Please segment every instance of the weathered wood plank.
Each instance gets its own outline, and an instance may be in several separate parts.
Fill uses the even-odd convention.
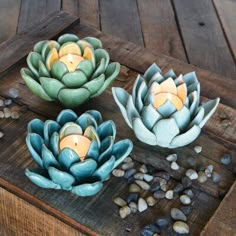
[[[236,196],[236,182],[235,182],[226,196],[218,208],[213,216],[207,224],[201,234],[203,236],[213,236],[230,235],[235,236],[236,234],[235,228],[236,222],[236,206],[235,202]]]
[[[179,23],[188,57],[191,64],[234,78],[236,74],[236,67],[233,59],[224,36],[223,31],[221,27],[214,8],[212,1],[205,0],[201,1],[195,0],[191,1],[185,0],[173,0],[177,17]]]
[[[19,15],[21,0],[1,0],[0,3],[0,33],[1,31],[0,38],[0,44],[5,41],[14,36],[16,32],[18,19]]]
[[[61,5],[61,0],[52,0],[48,1],[44,0],[40,1],[36,0],[21,0],[21,4],[20,13],[17,30],[17,33],[20,34],[27,31],[28,30],[32,27],[37,25],[41,22],[45,20],[49,15],[54,14],[59,11],[60,11]]]
[[[78,21],[78,18],[70,15],[64,12],[60,12],[44,21],[40,24],[34,29],[30,30],[28,34],[21,35],[17,35],[11,39],[1,44],[0,48],[1,52],[3,49],[5,53],[0,53],[0,74],[8,69],[14,64],[24,57],[32,48],[34,44],[40,40],[49,39],[57,34],[74,23]]]
[[[219,18],[223,27],[226,37],[227,38],[231,49],[233,53],[234,58],[236,61],[236,32],[235,28],[236,16],[235,11],[236,13],[236,2],[231,0],[226,0],[222,1],[218,0],[213,0],[213,2],[217,11]]]
[[[77,0],[62,0],[62,10],[76,16],[79,16],[79,1]]]
[[[101,30],[105,33],[107,33],[135,43],[139,45],[143,46],[143,40],[138,11],[136,1],[130,1],[122,0],[118,1],[114,0],[100,0],[101,27]]]
[[[141,1],[143,0],[137,0],[140,17],[140,20],[143,34],[145,47],[155,52],[159,52],[164,54],[181,60],[187,62],[187,60],[181,38],[178,30],[174,13],[170,0],[163,0],[159,1],[153,0]]]
[[[0,212],[1,210],[0,219],[0,235],[4,236],[5,235],[65,235],[81,236],[86,235],[73,228],[42,210],[16,196],[11,193],[0,187]]]

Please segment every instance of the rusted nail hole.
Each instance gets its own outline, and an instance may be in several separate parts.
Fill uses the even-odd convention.
[[[198,22],[199,26],[204,26],[206,24],[203,22],[199,22],[199,24]]]

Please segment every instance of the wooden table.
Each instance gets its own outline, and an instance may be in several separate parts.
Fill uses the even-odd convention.
[[[155,62],[165,71],[173,67],[177,74],[195,70],[201,83],[203,100],[220,96],[222,101],[216,112],[204,128],[199,138],[193,144],[175,151],[182,157],[197,156],[201,158],[204,164],[213,164],[215,168],[222,176],[221,186],[217,186],[210,181],[205,184],[194,183],[193,211],[188,218],[188,222],[192,235],[234,235],[236,231],[236,212],[235,201],[236,187],[234,181],[233,166],[228,167],[221,165],[219,159],[225,152],[235,156],[235,139],[236,110],[235,94],[236,82],[232,79],[206,71],[172,58],[148,50],[126,41],[102,33],[93,28],[79,23],[76,17],[60,12],[21,35],[16,36],[0,45],[0,73],[1,77],[0,90],[0,97],[7,97],[7,92],[10,87],[18,88],[21,96],[13,101],[23,109],[22,117],[17,121],[6,119],[0,120],[0,126],[5,132],[5,136],[0,142],[0,235],[98,235],[138,235],[140,228],[149,223],[153,222],[158,216],[169,213],[169,208],[180,205],[178,200],[169,201],[165,199],[159,201],[156,207],[141,214],[137,214],[124,220],[120,219],[117,208],[112,202],[112,197],[126,190],[127,186],[126,181],[112,177],[105,185],[104,189],[94,197],[86,198],[79,198],[67,192],[41,189],[30,182],[24,175],[24,169],[34,164],[25,145],[26,125],[32,118],[48,119],[54,119],[63,106],[43,101],[31,94],[20,77],[19,71],[25,64],[25,57],[32,48],[33,44],[42,39],[53,38],[63,31],[78,34],[81,38],[88,35],[100,38],[110,54],[113,61],[118,61],[123,65],[121,73],[113,85],[121,86],[130,91],[138,73],[143,73],[151,63]],[[102,112],[105,119],[111,119],[115,121],[119,138],[127,137],[133,140],[135,146],[131,156],[136,160],[169,171],[174,181],[178,181],[183,173],[183,169],[176,171],[171,171],[168,163],[164,158],[170,151],[148,146],[137,141],[132,131],[128,129],[112,97],[110,89],[97,98],[75,110],[79,114],[88,109],[96,108]],[[200,155],[194,154],[193,147],[198,144],[204,148]],[[227,116],[228,127],[221,118],[223,113]],[[164,235],[173,235],[172,229],[168,228]],[[220,196],[223,191],[228,193],[221,202]],[[132,232],[127,232],[128,227]],[[235,166],[235,158],[232,162]]]

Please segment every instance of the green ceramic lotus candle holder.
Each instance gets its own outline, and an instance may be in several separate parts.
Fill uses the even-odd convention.
[[[120,63],[114,62],[109,64],[110,57],[107,51],[102,48],[102,44],[99,39],[92,37],[87,37],[83,39],[79,39],[75,34],[65,34],[60,36],[57,41],[53,40],[47,40],[38,42],[34,47],[32,52],[30,52],[27,58],[27,62],[28,68],[22,68],[21,75],[29,89],[36,95],[41,98],[48,101],[52,101],[56,100],[62,103],[66,107],[75,107],[80,105],[89,99],[100,95],[115,79],[119,73],[120,69]]]
[[[120,164],[132,151],[133,145],[131,141],[127,139],[121,140],[115,143],[116,129],[115,125],[113,121],[107,121],[103,122],[101,115],[97,110],[89,110],[78,117],[72,110],[63,110],[58,116],[56,121],[48,120],[44,122],[38,119],[31,120],[28,125],[28,133],[26,139],[26,144],[33,159],[38,164],[39,168],[30,168],[25,171],[26,176],[35,184],[43,188],[60,189],[70,191],[79,196],[90,196],[95,194],[102,189],[103,183],[108,177],[112,170]]]
[[[155,63],[148,68],[143,77],[139,75],[136,80],[131,95],[121,88],[112,88],[114,98],[121,111],[126,123],[133,129],[136,136],[139,140],[150,145],[157,145],[162,147],[173,148],[184,146],[194,141],[199,136],[201,129],[216,110],[220,99],[211,100],[199,106],[200,98],[200,84],[194,71],[190,73],[177,77],[172,69],[164,75],[163,75],[160,69]]]

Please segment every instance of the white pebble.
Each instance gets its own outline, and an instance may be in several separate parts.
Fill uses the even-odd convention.
[[[127,157],[126,157],[124,161],[125,163],[129,162],[133,162],[132,158],[129,156]]]
[[[181,195],[180,198],[181,203],[185,205],[189,205],[191,202],[191,200],[189,196],[184,194],[185,195]]]
[[[172,162],[176,162],[177,160],[177,154],[170,154],[172,155],[168,155],[166,158],[167,161]]]
[[[122,169],[125,170],[126,170],[130,169],[134,167],[134,163],[132,162],[126,162],[128,163],[124,163],[122,166]]]
[[[185,223],[181,221],[176,221],[173,226],[173,228],[176,233],[183,234],[188,234],[189,232],[189,226]]]
[[[1,98],[0,101],[0,107],[4,106],[4,102]]]
[[[195,145],[194,150],[196,153],[201,153],[202,149],[202,146],[196,146]]]
[[[147,182],[151,182],[153,180],[153,176],[148,174],[144,174],[143,179]]]
[[[135,179],[139,180],[143,180],[144,176],[144,174],[139,172],[140,173],[136,173],[134,176]]]
[[[19,95],[19,91],[18,90],[14,88],[10,88],[8,93],[11,98],[17,98]]]
[[[135,183],[139,185],[142,189],[146,191],[150,189],[150,185],[144,181],[140,180],[135,180]]]
[[[168,190],[165,195],[166,198],[170,200],[173,199],[174,195],[174,191],[172,190]]]
[[[145,211],[148,207],[147,203],[143,198],[139,198],[138,203],[138,211],[141,212]]]
[[[12,112],[11,113],[11,118],[14,119],[19,119],[20,118],[20,114],[18,112],[14,111]]]
[[[2,111],[0,111],[0,118],[4,118],[4,112]]]
[[[4,135],[4,133],[0,131],[0,137],[1,139]]]
[[[125,173],[124,170],[118,169],[114,169],[112,172],[112,174],[116,177],[123,177]]]
[[[214,168],[213,165],[208,165],[206,169],[205,168],[205,172],[206,176],[210,178],[212,174]]]
[[[131,202],[129,205],[129,207],[131,211],[131,213],[135,214],[137,212],[138,208],[137,204],[135,202]]]
[[[11,116],[11,112],[9,108],[5,108],[3,109],[4,115],[5,118],[9,118]]]
[[[145,164],[144,164],[140,167],[139,171],[140,169],[140,173],[141,172],[145,174],[148,172],[147,168]]]
[[[176,170],[180,169],[179,168],[179,166],[176,162],[172,162],[171,165],[171,169]]]
[[[199,178],[198,177],[198,175],[196,171],[192,169],[188,169],[185,174],[185,175],[191,179],[192,180]]]

